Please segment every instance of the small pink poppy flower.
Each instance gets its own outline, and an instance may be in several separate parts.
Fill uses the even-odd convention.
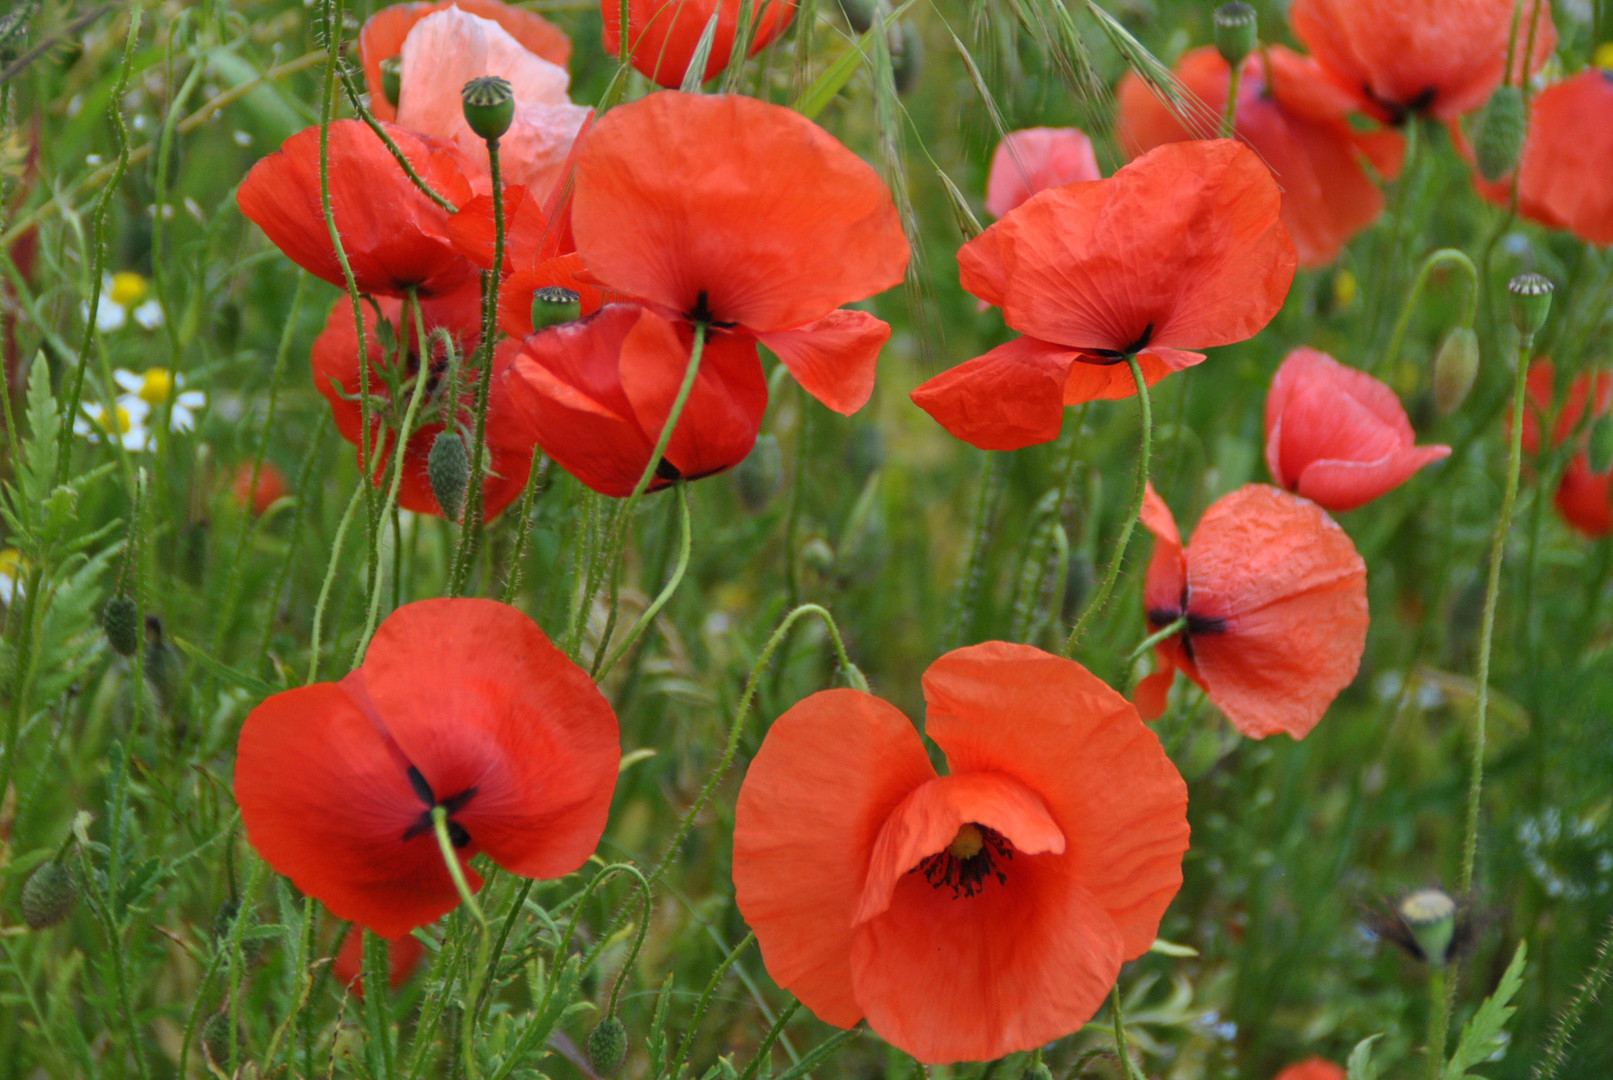
[[[1008,133],[998,145],[992,158],[985,203],[986,210],[994,217],[1000,218],[1042,190],[1077,182],[1098,180],[1102,178],[1090,138],[1078,129],[1037,127]]]
[[[1266,460],[1275,483],[1336,513],[1354,509],[1400,485],[1425,465],[1450,455],[1449,445],[1414,446],[1415,434],[1400,401],[1386,384],[1317,350],[1302,346],[1289,354],[1274,377],[1266,404]]]
[[[569,76],[565,69],[534,54],[496,22],[451,7],[422,18],[410,32],[402,47],[402,74],[397,123],[415,131],[452,140],[476,162],[486,165],[485,141],[471,131],[463,115],[462,88],[467,81],[483,76],[499,76],[511,82],[516,105],[512,126],[500,140],[501,178],[506,185],[524,185],[536,191],[548,191],[559,179],[573,144],[592,110],[571,103],[567,95]]]

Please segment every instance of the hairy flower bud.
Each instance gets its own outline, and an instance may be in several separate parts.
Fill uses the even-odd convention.
[[[102,627],[111,646],[119,654],[126,657],[133,656],[139,645],[138,623],[139,615],[137,604],[130,596],[120,592],[109,599],[102,611],[101,618]]]
[[[469,81],[463,86],[462,97],[465,119],[473,132],[484,140],[495,142],[507,132],[513,120],[515,106],[512,86],[509,81],[497,76],[483,76]]]
[[[624,1063],[627,1050],[627,1036],[624,1025],[615,1015],[607,1015],[591,1032],[587,1041],[587,1054],[589,1062],[595,1072],[606,1076],[614,1074]]]
[[[436,436],[428,456],[427,472],[432,491],[448,520],[457,521],[463,509],[470,471],[468,455],[463,440],[456,430],[445,429]]]
[[[1249,4],[1234,1],[1217,7],[1213,17],[1215,43],[1218,51],[1232,69],[1236,69],[1258,44],[1258,32],[1257,13]]]
[[[1465,401],[1475,381],[1479,365],[1479,348],[1476,334],[1472,328],[1458,325],[1450,330],[1441,343],[1435,359],[1433,375],[1433,387],[1436,406],[1441,415],[1450,415]]]
[[[1524,144],[1527,120],[1521,88],[1503,84],[1496,89],[1480,114],[1474,141],[1474,149],[1478,170],[1487,181],[1496,182],[1511,172],[1516,166]]]
[[[76,892],[70,870],[58,861],[51,861],[40,866],[27,880],[21,893],[21,909],[25,923],[33,930],[40,930],[56,924],[67,916],[75,900]]]

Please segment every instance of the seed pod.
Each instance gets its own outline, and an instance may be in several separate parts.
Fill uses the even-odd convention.
[[[109,643],[118,654],[126,657],[133,656],[139,645],[138,623],[139,619],[138,606],[132,598],[120,592],[109,599],[102,611],[101,623]]]
[[[1433,387],[1436,406],[1441,415],[1450,415],[1464,402],[1474,384],[1479,365],[1479,350],[1477,336],[1471,327],[1456,326],[1449,331],[1441,343],[1434,362]]]
[[[1257,12],[1250,5],[1240,2],[1230,2],[1218,7],[1213,16],[1215,43],[1218,51],[1231,68],[1237,68],[1258,45],[1258,31]]]
[[[1531,341],[1544,322],[1549,312],[1554,286],[1550,279],[1536,273],[1524,273],[1511,278],[1507,287],[1511,297],[1510,307],[1513,321],[1521,337]]]
[[[473,132],[484,140],[495,142],[507,132],[513,120],[514,106],[513,88],[509,81],[497,76],[484,76],[468,81],[462,89],[462,102],[465,119]]]
[[[53,861],[42,865],[29,877],[23,888],[21,896],[21,909],[25,923],[33,930],[40,930],[56,924],[65,918],[70,911],[76,896],[76,891],[69,869],[59,862]]]
[[[759,513],[769,505],[782,486],[783,474],[783,457],[776,437],[769,433],[759,435],[751,451],[735,470],[735,481],[739,497],[746,510],[753,514]]]
[[[803,566],[819,574],[827,574],[833,569],[835,562],[835,551],[829,543],[820,537],[814,537],[805,542],[800,549],[800,558]]]
[[[395,108],[398,106],[401,95],[401,56],[395,56],[380,61],[380,79],[383,93],[389,104]]]
[[[1474,141],[1474,151],[1478,169],[1486,180],[1496,182],[1513,171],[1517,164],[1525,141],[1527,120],[1521,88],[1503,84],[1496,89],[1480,114]]]
[[[1424,889],[1410,894],[1399,904],[1397,912],[1427,962],[1434,966],[1441,966],[1448,960],[1457,925],[1457,905],[1449,895],[1438,889]]]
[[[607,1015],[591,1032],[587,1041],[587,1054],[590,1065],[596,1073],[606,1076],[614,1074],[624,1063],[627,1050],[627,1036],[624,1025],[615,1015]]]
[[[839,5],[849,25],[854,32],[860,34],[865,32],[872,26],[875,15],[875,3],[871,0],[839,0]]]
[[[464,443],[457,431],[446,429],[437,435],[428,456],[427,473],[433,493],[447,518],[452,521],[458,521],[463,509],[469,477],[469,459]]]
[[[535,290],[532,306],[532,319],[535,331],[541,331],[547,328],[576,320],[580,317],[580,294],[564,287],[548,286]]]

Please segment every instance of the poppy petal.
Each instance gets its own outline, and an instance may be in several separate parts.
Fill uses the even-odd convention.
[[[1095,400],[1118,400],[1136,396],[1136,383],[1128,364],[1106,361],[1100,363],[1083,361],[1072,364],[1063,389],[1063,404],[1067,406]],[[1205,360],[1204,354],[1180,350],[1155,347],[1137,356],[1146,384],[1152,387],[1173,371],[1185,369]]]
[[[1051,187],[1101,179],[1101,174],[1090,138],[1078,129],[1036,127],[1011,132],[1004,136],[994,152],[989,171],[985,208],[994,217],[1000,218],[1038,192]]]
[[[822,318],[793,329],[757,334],[761,342],[774,352],[806,391],[834,411],[848,416],[861,408],[872,395],[879,352],[892,333],[889,325],[869,313],[852,309],[837,309]]]
[[[1187,549],[1188,589],[1192,614],[1223,621],[1222,631],[1193,635],[1193,653],[1200,681],[1215,704],[1243,734],[1258,739],[1282,730],[1300,739],[1314,727],[1338,693],[1354,679],[1363,652],[1368,622],[1365,567],[1348,536],[1315,504],[1266,485],[1248,485],[1218,500],[1203,516]]]
[[[1587,455],[1577,453],[1566,469],[1554,499],[1555,506],[1571,526],[1586,536],[1594,539],[1613,533],[1613,472],[1595,473],[1590,468]]]
[[[923,383],[911,393],[911,399],[954,436],[983,450],[1011,450],[1055,440],[1062,429],[1065,386],[1078,366],[1079,353],[1024,335],[1008,342],[979,357],[959,365]]]
[[[342,686],[323,682],[272,695],[251,712],[241,729],[233,787],[250,843],[272,867],[341,918],[353,920],[384,936],[395,937],[436,919],[458,905],[459,897],[434,836],[427,832],[405,838],[418,823],[424,809],[399,762],[396,750]],[[466,875],[476,889],[481,880],[467,865]]]
[[[510,605],[479,599],[437,599],[414,602],[394,611],[375,632],[361,669],[370,698],[395,740],[441,801],[475,790],[453,817],[497,864],[521,876],[552,879],[577,870],[595,850],[606,823],[621,754],[616,716],[588,675],[554,646],[532,620]]]
[[[1175,668],[1167,663],[1162,663],[1160,669],[1146,676],[1137,683],[1133,693],[1133,701],[1141,719],[1147,722],[1152,722],[1164,714],[1168,706],[1168,698],[1175,676]]]
[[[1170,612],[1172,622],[1181,609],[1187,566],[1178,529],[1168,507],[1149,483],[1146,489],[1138,520],[1155,536],[1155,546],[1145,578],[1144,603],[1146,611]]]
[[[1300,475],[1296,490],[1298,494],[1334,512],[1343,512],[1358,507],[1403,483],[1423,467],[1450,455],[1451,448],[1442,444],[1395,451],[1384,458],[1371,462],[1320,460],[1307,465]]]
[[[562,287],[578,294],[580,315],[584,317],[594,314],[604,305],[605,297],[601,289],[586,278],[580,254],[571,253],[538,264],[533,269],[517,271],[504,279],[499,292],[499,324],[504,333],[518,339],[532,335],[535,331],[532,308],[537,290],[546,287]]]
[[[851,962],[852,920],[876,840],[886,819],[912,790],[936,777],[920,740],[910,721],[896,708],[871,695],[845,688],[814,693],[774,721],[744,780],[735,811],[733,874],[737,905],[756,934],[769,973],[827,1023],[851,1028],[864,1014],[852,990]]]
[[[979,896],[959,897],[933,886],[920,874],[903,875],[887,911],[858,928],[850,953],[854,991],[875,1033],[926,1063],[992,1059],[1037,1047],[1076,1030],[1100,1008],[1119,973],[1124,951],[1121,935],[1110,916],[1085,887],[1068,856],[1047,855],[1014,857],[1004,886],[991,882]]]
[[[903,281],[909,250],[890,193],[873,169],[819,127],[792,110],[746,97],[662,92],[610,110],[595,122],[578,153],[572,228],[590,271],[614,288],[677,313],[690,313],[705,302],[714,319],[761,332],[795,328]]]
[[[1065,839],[1040,796],[1009,776],[986,773],[940,776],[913,790],[887,818],[874,845],[866,880],[853,917],[854,926],[864,923],[887,910],[900,880],[927,859],[949,847],[965,824],[981,825],[1002,835],[1013,847],[1015,856],[1065,852]]]
[[[944,750],[952,773],[997,772],[1009,775],[1040,795],[1065,838],[1071,871],[1114,922],[1128,960],[1145,952],[1157,935],[1160,918],[1182,884],[1181,862],[1188,845],[1185,782],[1130,703],[1081,665],[1025,645],[991,642],[950,652],[931,665],[924,677],[928,734]],[[1128,778],[1124,786],[1112,783],[1119,774]]]

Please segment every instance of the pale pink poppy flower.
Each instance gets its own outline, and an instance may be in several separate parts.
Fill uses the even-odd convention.
[[[471,131],[463,116],[462,86],[471,79],[489,75],[502,77],[512,84],[516,105],[512,126],[500,140],[501,177],[505,185],[523,185],[535,191],[548,191],[558,180],[572,146],[592,110],[571,103],[567,95],[569,76],[566,70],[532,53],[498,24],[452,7],[420,19],[403,44],[398,123],[415,131],[452,140],[476,162],[487,162],[484,140]]]
[[[985,205],[991,215],[1000,218],[1038,192],[1076,182],[1099,180],[1101,175],[1089,137],[1078,129],[1037,127],[1008,133],[996,148],[990,168]]]

